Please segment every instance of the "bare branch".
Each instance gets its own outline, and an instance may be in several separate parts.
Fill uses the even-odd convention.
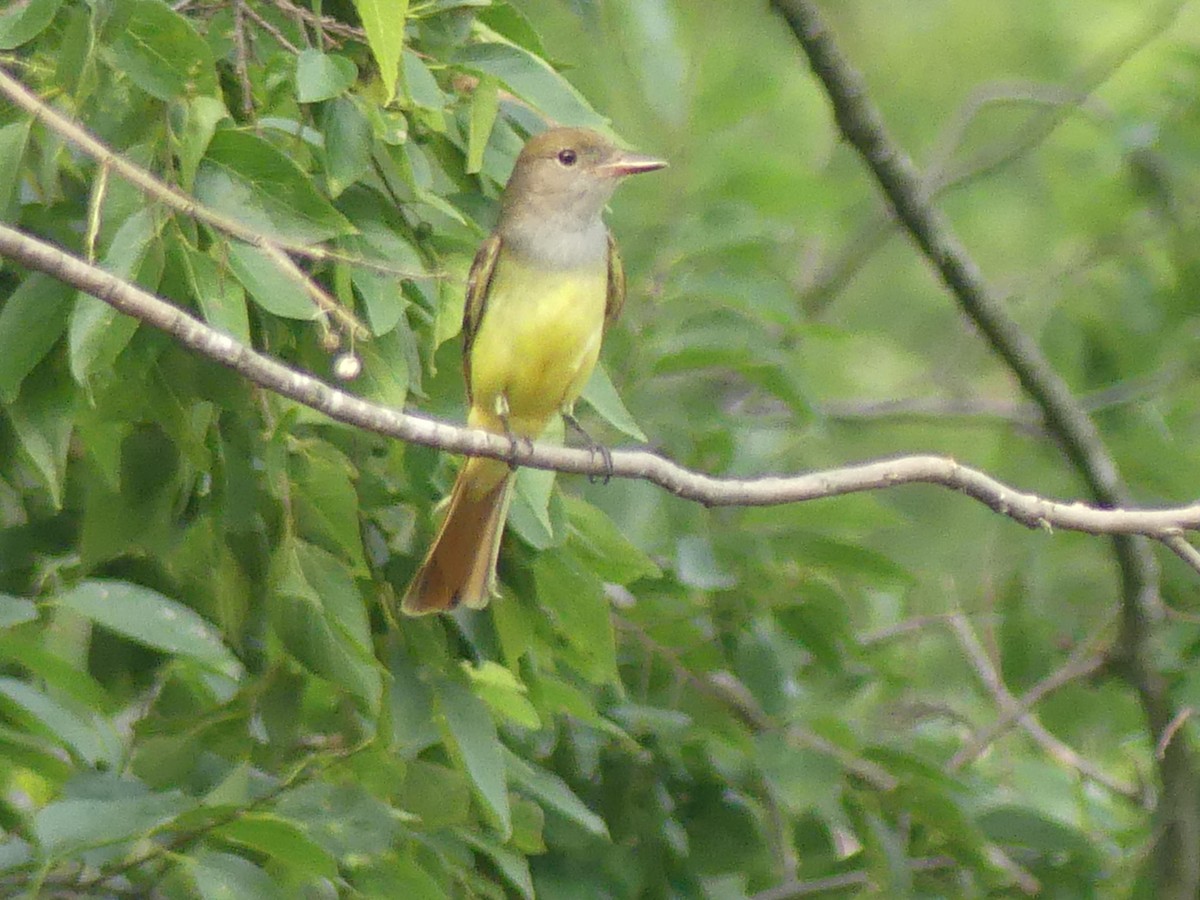
[[[588,450],[541,444],[513,446],[505,437],[383,407],[362,400],[290,368],[213,329],[186,312],[82,260],[0,223],[0,253],[63,281],[110,304],[119,311],[169,333],[191,350],[234,370],[256,384],[345,423],[384,435],[455,453],[496,458],[531,467],[580,474],[604,474],[609,471],[604,461]],[[683,467],[648,451],[617,451],[612,454],[612,476],[649,481],[679,497],[712,506],[765,506],[799,502],[913,484],[933,484],[956,490],[1029,527],[1048,530],[1053,528],[1097,534],[1133,534],[1159,538],[1188,530],[1200,530],[1200,504],[1156,510],[1112,509],[1054,501],[1015,489],[979,471],[942,457],[921,455],[903,457],[799,475],[736,479],[715,478]]]
[[[331,16],[320,16],[312,11],[296,5],[287,0],[270,0],[274,5],[281,10],[294,16],[300,20],[320,27],[322,31],[328,32],[359,41],[363,43],[367,42],[365,30],[352,26],[347,25]]]
[[[1194,714],[1195,710],[1189,706],[1181,710],[1171,721],[1158,740],[1155,753],[1156,757],[1161,760],[1165,758],[1167,748],[1173,740],[1179,730]]]
[[[1200,552],[1180,533],[1164,535],[1160,538],[1161,542],[1174,552],[1181,560],[1196,572],[1200,574]]]
[[[1084,777],[1119,795],[1135,801],[1140,800],[1140,793],[1136,787],[1124,784],[1108,775],[1048,731],[1028,709],[1022,709],[1008,689],[999,673],[963,615],[950,615],[946,620],[959,642],[968,661],[1000,709],[1012,716],[1037,744],[1050,756],[1061,764],[1077,771]]]
[[[294,45],[280,29],[261,15],[249,4],[243,3],[243,11],[244,15],[254,21],[258,26],[269,34],[285,49],[294,54],[299,55],[301,49]]]
[[[807,729],[795,724],[781,726],[766,713],[742,683],[729,674],[718,672],[701,677],[686,666],[673,649],[658,642],[636,623],[615,615],[613,621],[617,628],[635,639],[650,653],[665,660],[674,674],[699,694],[706,697],[732,712],[747,728],[756,733],[782,730],[790,744],[809,748],[833,758],[847,771],[873,786],[877,791],[890,792],[898,786],[898,780],[882,766],[855,756],[843,748]]]
[[[976,732],[952,758],[946,766],[947,771],[957,771],[977,758],[1002,734],[1018,722],[1020,715],[1031,710],[1045,697],[1074,680],[1087,677],[1099,671],[1109,662],[1107,654],[1100,646],[1103,642],[1103,635],[1110,630],[1111,618],[1097,629],[1091,638],[1080,643],[1066,663],[1036,684],[1016,701],[1015,706],[1001,710],[1000,716],[993,722]]]

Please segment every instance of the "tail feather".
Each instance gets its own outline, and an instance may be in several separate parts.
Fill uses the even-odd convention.
[[[491,460],[475,459],[468,462],[459,474],[449,500],[446,517],[423,563],[406,592],[400,609],[408,615],[421,615],[453,609],[461,603],[473,608],[486,607],[494,588],[496,563],[514,482],[507,465]]]

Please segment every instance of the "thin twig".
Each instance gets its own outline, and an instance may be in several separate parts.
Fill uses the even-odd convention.
[[[1084,777],[1127,799],[1138,801],[1141,795],[1136,787],[1125,784],[1111,777],[1045,729],[1032,713],[1021,708],[1004,683],[1003,679],[963,615],[956,614],[948,617],[946,621],[957,638],[969,663],[1000,709],[1012,715],[1029,736],[1050,756],[1065,766],[1075,770]]]
[[[1015,706],[1002,710],[996,720],[974,734],[945,766],[947,771],[954,772],[969,764],[977,758],[1001,735],[1016,724],[1020,715],[1031,710],[1047,696],[1075,680],[1087,677],[1103,669],[1109,661],[1107,653],[1096,648],[1104,641],[1103,635],[1110,630],[1111,618],[1100,628],[1096,629],[1092,637],[1082,642],[1063,665],[1036,684],[1018,699]]]
[[[249,47],[245,24],[245,16],[247,9],[245,0],[233,0],[234,24],[235,71],[240,85],[243,117],[247,122],[254,118],[254,107],[253,90],[249,74]]]
[[[632,637],[650,653],[665,660],[675,674],[699,694],[714,701],[734,714],[747,728],[756,733],[779,730],[781,726],[765,712],[741,682],[730,675],[718,672],[707,676],[701,676],[692,671],[679,657],[675,650],[658,642],[636,623],[619,616],[613,616],[616,628]],[[897,779],[882,767],[872,762],[854,756],[844,749],[803,727],[793,724],[783,728],[785,735],[791,743],[809,748],[833,758],[847,771],[869,783],[878,790],[888,792],[894,790],[898,784]]]
[[[1200,553],[1182,534],[1172,533],[1160,537],[1161,542],[1175,553],[1182,561],[1196,572],[1200,574]]]
[[[1155,753],[1156,757],[1161,760],[1165,758],[1167,748],[1170,744],[1179,730],[1190,718],[1194,713],[1194,709],[1189,706],[1181,710],[1171,721],[1158,740]]]
[[[292,15],[301,20],[319,26],[324,31],[366,43],[367,39],[366,33],[363,29],[348,25],[332,17],[318,15],[312,11],[296,5],[286,0],[270,0],[274,5],[281,10]]]
[[[816,879],[791,881],[750,895],[750,900],[792,900],[836,891],[840,892],[850,888],[871,888],[873,884],[870,873],[862,871],[854,871]],[[950,870],[958,866],[957,861],[947,855],[906,860],[905,864],[908,870],[914,873]]]
[[[827,401],[821,408],[822,414],[831,420],[845,422],[885,420],[975,420],[987,423],[1004,423],[1031,431],[1041,431],[1043,422],[1041,411],[1036,404],[984,398],[956,398],[935,396],[872,400],[868,399]],[[1158,373],[1129,379],[1116,384],[1081,395],[1078,399],[1080,406],[1091,413],[1120,407],[1162,394],[1186,373],[1183,366],[1176,365]]]
[[[254,8],[243,1],[243,9],[245,16],[253,20],[258,26],[269,34],[285,49],[297,55],[302,51],[293,44],[279,28],[259,14]]]

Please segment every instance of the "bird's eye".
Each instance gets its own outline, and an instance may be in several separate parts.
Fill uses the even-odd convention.
[[[560,151],[557,155],[557,159],[563,166],[573,166],[577,160],[577,153],[572,149],[567,148]]]

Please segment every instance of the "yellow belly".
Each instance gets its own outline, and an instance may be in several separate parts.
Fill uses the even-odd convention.
[[[477,330],[468,364],[473,400],[470,418],[472,425],[502,431],[501,411],[507,408],[509,429],[516,435],[538,437],[552,416],[575,401],[594,368],[602,341],[607,293],[607,266],[580,270],[537,272],[510,258],[503,257],[497,262],[484,314]]]

